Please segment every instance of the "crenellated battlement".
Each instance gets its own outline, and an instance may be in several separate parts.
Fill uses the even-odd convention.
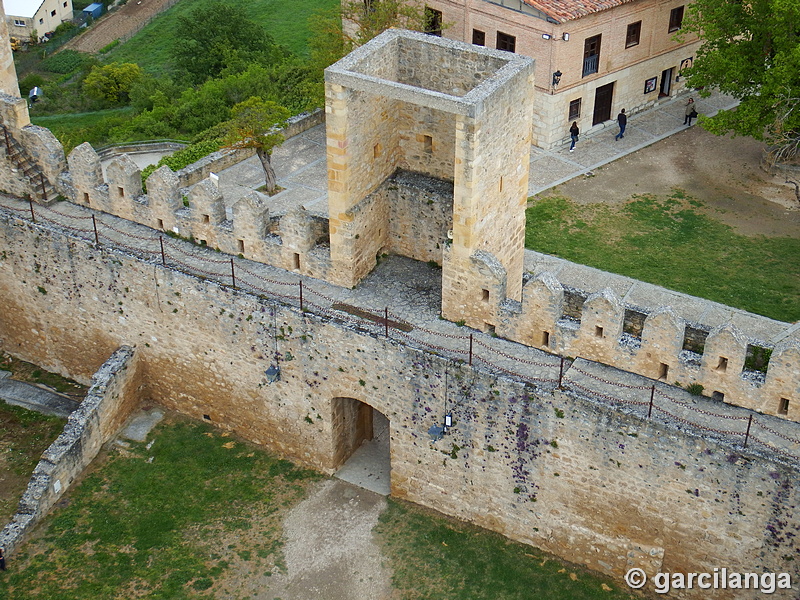
[[[37,191],[43,182],[56,186],[47,201],[58,195],[74,203],[124,218],[230,254],[348,287],[355,286],[382,254],[396,254],[443,266],[442,316],[560,356],[582,357],[674,385],[702,387],[714,399],[800,422],[800,328],[644,283],[523,250],[517,226],[525,205],[519,201],[521,173],[494,181],[492,172],[466,175],[457,169],[451,145],[472,162],[478,149],[499,162],[496,171],[505,172],[504,136],[514,140],[515,156],[524,146],[499,115],[510,101],[516,105],[519,94],[504,95],[501,90],[511,82],[529,84],[530,63],[498,53],[461,47],[450,41],[432,40],[442,58],[479,59],[487,82],[492,82],[491,66],[505,75],[484,89],[480,84],[460,95],[446,95],[432,81],[423,85],[408,73],[384,73],[392,64],[393,45],[400,49],[400,65],[429,38],[395,32],[384,37],[373,56],[367,48],[347,64],[329,72],[329,104],[341,112],[329,110],[327,136],[330,215],[310,212],[299,203],[277,211],[271,198],[255,190],[227,199],[214,172],[249,157],[224,150],[175,173],[165,166],[150,175],[143,190],[140,169],[126,154],[110,162],[104,178],[99,156],[87,142],[75,148],[65,160],[62,147],[48,130],[25,124],[19,98],[0,94],[0,115],[6,130],[41,175],[30,177],[16,167],[9,145],[0,143],[0,159],[11,168],[1,169],[0,190],[41,202]],[[378,114],[354,124],[348,103],[371,115],[375,106],[363,100],[385,93],[396,100],[410,118],[396,122]],[[466,130],[482,124],[497,134],[478,140]],[[494,217],[502,213],[514,222],[513,236]],[[436,107],[435,128],[417,113]],[[365,78],[364,71],[383,73],[380,85]],[[499,204],[485,198],[506,189]],[[295,123],[287,135],[303,128]]]

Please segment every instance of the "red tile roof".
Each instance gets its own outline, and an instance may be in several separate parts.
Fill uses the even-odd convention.
[[[559,22],[562,23],[615,7],[636,0],[522,0],[527,4],[534,8],[538,9]]]

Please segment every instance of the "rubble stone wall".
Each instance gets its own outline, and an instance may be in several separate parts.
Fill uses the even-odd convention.
[[[49,511],[98,454],[101,448],[118,430],[139,402],[142,383],[141,372],[138,367],[134,351],[131,347],[123,346],[111,355],[92,378],[92,386],[76,411],[71,414],[63,431],[44,453],[34,470],[28,487],[21,500],[16,514],[0,533],[0,546],[10,553],[20,544],[23,538]],[[11,340],[4,335],[6,348]]]

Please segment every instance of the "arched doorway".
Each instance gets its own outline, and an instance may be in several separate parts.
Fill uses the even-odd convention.
[[[390,490],[390,448],[389,421],[387,417],[371,406],[354,398],[337,397],[332,400],[332,419],[334,450],[334,464],[339,467],[336,477],[381,494],[388,495]]]

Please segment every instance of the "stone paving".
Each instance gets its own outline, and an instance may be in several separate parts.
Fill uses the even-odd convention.
[[[529,195],[534,195],[602,166],[681,131],[687,127],[683,125],[685,104],[688,94],[680,97],[663,101],[655,107],[629,117],[624,138],[615,142],[615,136],[619,131],[616,121],[609,121],[603,126],[581,137],[573,153],[569,153],[569,143],[565,142],[561,148],[548,150],[532,147],[530,164]],[[732,97],[714,92],[709,98],[700,98],[698,94],[694,94],[698,112],[711,117],[720,110],[735,107],[739,102]]]
[[[653,108],[629,117],[625,138],[615,142],[614,137],[619,129],[614,121],[609,121],[606,126],[582,136],[574,153],[568,152],[569,143],[558,149],[544,150],[533,146],[531,150],[529,187],[529,195],[535,195],[683,130],[685,96],[663,101]],[[282,215],[294,206],[303,206],[314,215],[327,218],[327,174],[324,125],[320,125],[288,140],[273,152],[273,162],[279,185],[286,190],[271,198],[270,214]],[[219,172],[221,187],[229,207],[249,190],[264,184],[263,170],[257,156]],[[736,106],[737,101],[731,97],[714,93],[708,99],[694,95],[700,113],[712,116],[720,110]]]
[[[9,378],[10,373],[6,371],[0,371],[0,399],[10,404],[45,414],[66,418],[79,407],[79,403],[72,399],[47,388]]]

